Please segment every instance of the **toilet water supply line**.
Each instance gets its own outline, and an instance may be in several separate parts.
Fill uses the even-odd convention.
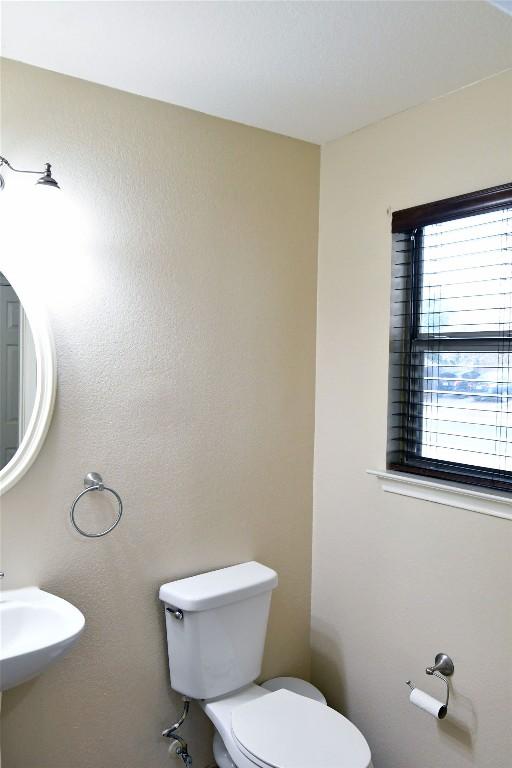
[[[188,752],[187,743],[177,732],[184,722],[189,712],[190,706],[190,700],[184,697],[183,696],[184,708],[182,714],[178,721],[173,725],[163,731],[162,736],[176,741],[179,743],[179,747],[177,748],[176,753],[183,761],[185,765],[188,768],[192,765],[192,758]]]

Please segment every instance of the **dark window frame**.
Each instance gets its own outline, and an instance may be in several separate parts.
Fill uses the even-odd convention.
[[[394,212],[392,218],[392,231],[394,239],[394,254],[403,253],[403,274],[393,275],[392,291],[404,291],[404,297],[401,301],[409,306],[408,321],[397,332],[393,330],[393,311],[390,345],[390,357],[399,354],[401,363],[390,363],[390,371],[387,468],[391,470],[409,474],[416,474],[440,480],[468,484],[512,492],[512,471],[496,470],[465,464],[418,456],[422,438],[420,428],[408,418],[413,409],[411,390],[413,379],[412,369],[414,356],[427,349],[426,338],[419,330],[419,309],[421,305],[421,243],[423,227],[512,206],[512,182],[498,186]],[[491,332],[468,332],[447,334],[439,343],[439,351],[457,350],[462,352],[480,350],[484,347],[490,351],[501,351],[498,344],[503,344],[504,335]],[[394,398],[397,388],[394,381],[397,377],[407,382],[407,389],[401,388],[401,396],[407,398],[398,405]],[[512,331],[506,337],[512,343]],[[397,343],[401,351],[397,352]]]

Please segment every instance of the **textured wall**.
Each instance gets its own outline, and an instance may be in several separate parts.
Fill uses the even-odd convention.
[[[320,223],[312,621],[313,680],[324,688],[331,702],[346,712],[367,735],[378,768],[506,768],[511,765],[512,649],[512,525],[509,521],[381,492],[377,479],[365,475],[365,469],[385,467],[391,246],[389,209],[398,209],[510,181],[512,176],[512,73],[507,73],[396,116],[327,145],[322,151]],[[439,697],[443,684],[427,679],[422,670],[438,650],[452,654],[456,667],[451,717],[439,724],[410,705],[404,681],[410,677]]]
[[[170,692],[162,611],[156,597],[159,584],[174,578],[254,558],[277,569],[281,584],[274,594],[264,672],[308,675],[316,273],[319,149],[312,145],[8,61],[2,71],[2,153],[21,166],[35,167],[50,159],[63,190],[57,201],[26,203],[30,179],[24,178],[22,205],[10,208],[18,227],[3,219],[1,265],[13,281],[29,280],[46,300],[55,336],[59,369],[59,388],[54,420],[42,453],[24,479],[2,499],[2,567],[7,573],[5,588],[35,583],[75,603],[86,614],[86,633],[70,655],[39,678],[6,694],[3,701],[3,768],[154,768],[167,764],[166,747],[158,733],[174,718],[180,699]],[[125,499],[125,517],[116,531],[101,541],[82,539],[69,528],[68,509],[88,470],[97,470]],[[187,732],[196,768],[209,760],[211,732],[202,714],[195,713]],[[83,524],[102,525],[108,513],[89,513],[84,503]],[[41,220],[40,205],[53,206]]]

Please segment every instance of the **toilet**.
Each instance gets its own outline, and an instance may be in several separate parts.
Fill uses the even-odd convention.
[[[186,698],[196,700],[215,726],[214,755],[219,768],[372,768],[370,749],[363,735],[350,721],[327,705],[323,696],[313,685],[296,678],[275,678],[261,685],[253,683],[260,675],[272,591],[279,583],[275,571],[257,562],[248,562],[161,585],[159,596],[165,606],[166,626],[171,687]]]

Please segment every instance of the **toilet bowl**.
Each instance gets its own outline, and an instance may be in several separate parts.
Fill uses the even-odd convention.
[[[312,684],[299,678],[293,677],[287,677],[280,677],[272,678],[261,684],[261,687],[269,691],[274,691],[282,689],[288,690],[324,704],[327,704],[326,699],[322,692]]]
[[[160,589],[160,599],[165,603],[165,611],[170,675],[172,688],[189,699],[195,699],[216,728],[214,744],[215,755],[219,768],[360,768],[372,768],[370,749],[363,735],[349,720],[327,705],[321,693],[310,684],[295,678],[276,678],[261,686],[253,682],[260,674],[272,590],[277,586],[277,573],[257,562],[248,562],[165,584]]]
[[[214,758],[218,768],[310,768],[318,766],[329,768],[372,768],[370,751],[365,739],[350,721],[327,707],[324,695],[311,684],[298,678],[284,677],[269,680],[261,686],[253,685],[231,697],[229,702],[203,702],[201,706],[216,728],[213,745]],[[286,695],[266,700],[251,709],[242,707],[275,691],[283,691]],[[312,703],[313,707],[303,701],[301,706],[297,708],[296,696],[300,696]],[[332,713],[327,719],[325,709]]]

